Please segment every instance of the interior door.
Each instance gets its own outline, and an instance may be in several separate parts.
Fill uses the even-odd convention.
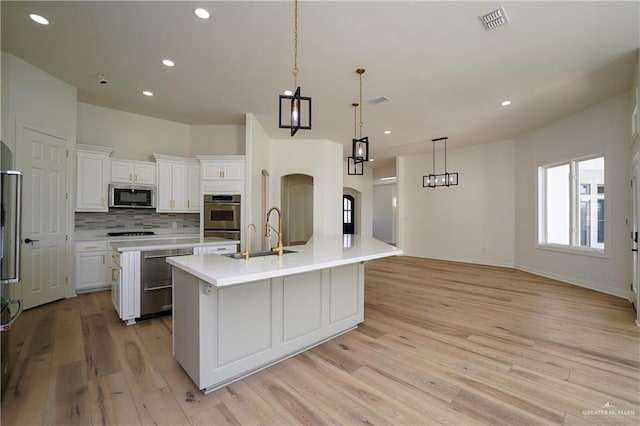
[[[22,155],[19,165],[23,171],[22,270],[22,287],[25,308],[33,307],[66,297],[67,293],[68,261],[67,237],[68,233],[68,215],[69,203],[67,198],[68,140],[25,127],[20,127],[18,145]]]

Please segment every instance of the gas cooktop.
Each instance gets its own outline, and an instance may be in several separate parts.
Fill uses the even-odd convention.
[[[122,232],[110,232],[106,235],[111,236],[144,236],[155,235],[155,232],[151,231],[126,231]]]

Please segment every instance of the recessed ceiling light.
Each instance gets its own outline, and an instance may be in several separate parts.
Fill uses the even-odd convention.
[[[175,66],[175,62],[170,59],[163,59],[162,62],[162,64],[168,67],[172,67]]]
[[[292,96],[293,94],[294,93],[290,90],[285,90],[284,93],[284,95],[288,96]]]
[[[153,92],[146,90],[142,92],[142,94],[149,97],[153,96]]]
[[[207,9],[200,8],[196,8],[194,11],[194,13],[198,18],[203,19],[209,19],[210,15],[209,11],[205,10]]]
[[[384,130],[384,134],[389,135],[387,134],[391,134],[391,131],[390,130],[386,130],[385,132]]]
[[[29,14],[29,18],[33,20],[35,22],[42,25],[48,25],[49,23],[49,21],[45,18],[39,15],[35,14]]]
[[[511,105],[511,101],[510,100],[506,100],[502,102],[501,105],[503,106],[507,106]]]

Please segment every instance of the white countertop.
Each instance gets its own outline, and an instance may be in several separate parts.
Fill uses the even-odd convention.
[[[296,253],[251,258],[247,260],[231,258],[214,254],[173,257],[167,258],[168,263],[215,286],[221,287],[276,277],[301,273],[355,263],[402,254],[402,250],[370,237],[355,235],[316,235],[306,245],[288,247]]]
[[[171,249],[188,248],[202,246],[233,244],[239,244],[240,240],[232,240],[220,238],[210,238],[204,239],[200,237],[184,237],[166,238],[169,236],[165,235],[160,238],[128,240],[126,241],[111,242],[111,247],[120,252],[130,251],[153,250],[160,250]]]

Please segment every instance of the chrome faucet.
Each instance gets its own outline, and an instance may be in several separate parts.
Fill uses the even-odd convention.
[[[250,253],[250,246],[251,242],[249,228],[253,228],[254,232],[257,232],[255,225],[251,222],[246,228],[246,241],[245,250],[241,252],[241,256],[246,260],[248,260]]]
[[[282,221],[281,214],[280,210],[276,207],[272,207],[266,214],[266,226],[265,237],[269,237],[271,229],[278,235],[278,243],[277,247],[271,247],[271,252],[275,253],[280,256],[283,254],[282,226]],[[277,229],[270,225],[269,220],[270,216],[273,211],[276,211],[278,215],[278,229]]]

